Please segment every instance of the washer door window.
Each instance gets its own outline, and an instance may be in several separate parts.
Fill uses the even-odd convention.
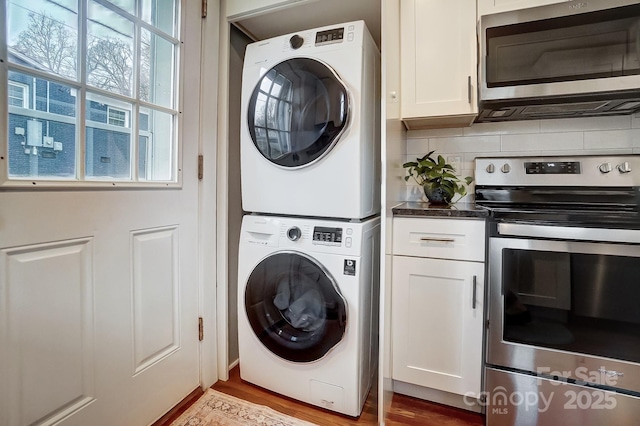
[[[256,336],[271,352],[284,359],[296,362],[311,362],[321,358],[342,340],[346,327],[346,304],[331,276],[314,260],[301,254],[282,252],[268,257],[259,263],[251,273],[245,290],[245,308],[249,322]]]
[[[312,163],[328,153],[338,140],[347,122],[349,107],[347,90],[334,71],[321,62],[307,58],[294,58],[277,64],[262,76],[253,92],[248,105],[248,126],[254,145],[266,159],[277,165],[290,168],[301,167]]]

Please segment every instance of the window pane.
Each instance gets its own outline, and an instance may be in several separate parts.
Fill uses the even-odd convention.
[[[149,102],[169,108],[173,107],[174,50],[174,45],[170,42],[146,30],[142,30],[141,34],[142,42],[141,47],[140,76],[140,99]]]
[[[142,19],[146,22],[152,25],[170,35],[175,36],[175,0],[142,0]]]
[[[131,138],[130,119],[133,109],[132,105],[115,99],[88,93],[86,108],[86,155],[85,160],[86,176],[90,178],[103,179],[131,179]]]
[[[136,15],[135,6],[135,0],[107,0],[111,3],[119,7],[129,13],[133,15]]]
[[[75,89],[65,85],[21,73],[9,71],[9,87],[22,88],[25,93],[37,93],[36,104],[40,106],[37,110],[29,107],[28,99],[22,106],[9,102],[8,135],[9,176],[14,177],[75,178],[76,130],[75,120],[76,112],[76,104]],[[9,98],[15,92],[9,90]]]
[[[127,96],[132,96],[134,52],[133,44],[134,36],[134,24],[125,18],[96,3],[91,1],[89,5],[88,35],[87,44],[87,82],[92,86]]]
[[[139,170],[139,176],[140,180],[160,181],[168,181],[173,179],[172,173],[173,169],[175,150],[173,143],[173,125],[174,117],[170,114],[146,108],[141,108],[139,120],[140,133],[139,138],[145,138],[145,150],[140,143],[139,152],[139,164],[145,164],[143,175],[143,170]]]
[[[63,0],[54,2],[45,0],[35,0],[29,1],[9,0],[7,11],[7,27],[9,62],[56,74],[76,81],[78,26],[77,5],[75,0]]]

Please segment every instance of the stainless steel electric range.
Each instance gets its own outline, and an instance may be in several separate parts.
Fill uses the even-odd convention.
[[[571,425],[588,426],[640,424],[640,155],[616,156],[543,157],[525,158],[480,158],[476,160],[476,203],[491,210],[488,236],[488,331],[484,397],[488,425]]]

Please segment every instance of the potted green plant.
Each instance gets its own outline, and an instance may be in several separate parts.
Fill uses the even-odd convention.
[[[436,151],[431,151],[422,157],[418,158],[414,161],[403,164],[403,168],[407,169],[406,181],[412,178],[423,188],[426,196],[432,204],[451,204],[454,197],[457,193],[462,198],[467,192],[467,186],[473,181],[473,177],[466,177],[463,179],[455,175],[456,171],[453,166],[447,163],[444,158],[439,154],[435,160],[431,155]]]

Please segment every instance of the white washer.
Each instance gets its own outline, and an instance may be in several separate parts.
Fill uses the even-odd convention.
[[[243,218],[239,252],[238,303],[238,331],[241,379],[289,397],[351,416],[359,416],[369,391],[377,364],[377,342],[372,338],[378,322],[376,306],[378,302],[379,250],[380,218],[375,218],[361,223],[300,218],[248,215]]]
[[[241,141],[241,181],[243,210],[250,212],[334,218],[362,219],[380,212],[380,58],[378,50],[363,21],[356,21],[281,36],[247,45],[243,71]]]

